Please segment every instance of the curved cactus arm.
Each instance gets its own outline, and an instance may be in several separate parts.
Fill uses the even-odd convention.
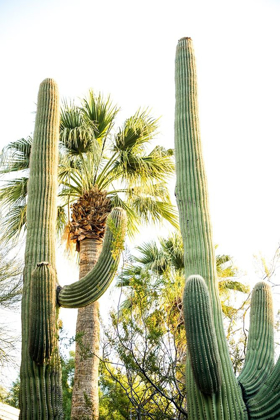
[[[253,289],[251,304],[250,324],[247,350],[244,367],[238,379],[239,382],[243,390],[243,397],[246,400],[256,394],[259,389],[272,370],[274,365],[274,332],[273,309],[273,303],[271,289],[269,285],[264,282],[258,282]]]
[[[253,398],[249,399],[247,406],[249,411],[250,419],[255,420],[276,420],[280,418],[280,356],[272,372],[269,376],[265,381],[257,394]]]
[[[59,290],[57,299],[60,306],[68,308],[79,308],[90,304],[100,298],[109,286],[115,275],[117,270],[123,246],[126,230],[126,214],[124,210],[120,208],[114,208],[107,220],[106,232],[103,247],[97,263],[91,271],[84,277],[80,280],[70,285],[65,286]]]
[[[193,373],[195,380],[200,391],[207,395],[211,395],[219,391],[221,384],[221,363],[218,350],[217,340],[214,327],[209,294],[205,281],[201,276],[195,275],[189,277],[185,285],[183,301],[184,305],[184,316],[187,340],[187,344]]]
[[[56,317],[57,313],[56,306],[56,296],[57,276],[55,270],[46,262],[37,263],[37,266],[32,274],[31,287],[31,307],[29,339],[29,351],[31,359],[38,364],[42,364],[50,359],[51,356],[56,345],[56,338],[57,334]]]

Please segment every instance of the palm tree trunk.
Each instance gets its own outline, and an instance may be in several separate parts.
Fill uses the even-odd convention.
[[[99,317],[99,302],[97,301],[92,304],[78,310],[78,315],[76,327],[76,340],[75,367],[74,384],[72,398],[71,420],[98,420],[99,414],[98,379],[99,357],[99,338],[100,334]],[[80,279],[86,275],[96,263],[102,248],[102,241],[93,239],[84,239],[80,244],[80,270],[79,277]]]

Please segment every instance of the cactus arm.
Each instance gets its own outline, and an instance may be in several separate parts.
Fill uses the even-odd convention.
[[[253,398],[249,399],[248,404],[248,408],[251,420],[278,420],[280,417],[280,356],[273,370],[269,376],[265,381],[257,394]]]
[[[258,282],[253,290],[251,303],[250,324],[247,350],[244,367],[238,379],[243,389],[243,396],[246,401],[256,393],[272,370],[274,365],[274,328],[272,295],[270,286],[264,282]]]
[[[222,317],[216,275],[214,247],[212,237],[212,229],[209,214],[207,184],[202,155],[199,124],[197,96],[196,67],[191,38],[184,38],[179,40],[176,53],[175,70],[176,103],[175,112],[175,148],[176,170],[176,196],[179,212],[180,226],[184,244],[185,277],[198,274],[203,277],[207,285],[210,295],[214,325],[216,334],[222,369],[221,376],[221,391],[209,396],[205,395],[199,391],[193,376],[189,371],[191,367],[189,363],[186,370],[188,379],[186,383],[189,403],[189,419],[218,420],[222,419],[239,420],[247,419],[246,407],[242,398],[241,390],[233,373],[222,322]]]
[[[55,347],[57,330],[56,332],[56,294],[57,278],[55,270],[46,262],[36,264],[38,265],[32,273],[31,302],[30,321],[29,344],[29,352],[32,359],[34,361],[38,364],[43,364],[44,362],[49,360]]]
[[[212,315],[209,293],[204,280],[201,276],[190,276],[186,282],[183,299],[184,307],[184,316],[188,349],[194,378],[200,391],[205,394],[210,395],[219,391],[221,384],[221,366],[217,342]]]
[[[65,286],[60,290],[58,292],[58,302],[60,306],[68,308],[76,308],[83,307],[97,300],[106,290],[109,286],[115,275],[117,270],[126,231],[126,216],[125,211],[120,208],[114,208],[110,215],[108,216],[106,230],[103,247],[97,263],[89,273],[80,280],[70,285]]]
[[[35,285],[36,276],[32,278],[32,273],[36,268],[37,262],[48,261],[53,268],[55,265],[56,213],[58,151],[59,129],[59,100],[57,84],[51,79],[46,79],[41,83],[38,94],[36,118],[30,165],[30,175],[28,185],[27,227],[25,258],[25,264],[23,280],[22,315],[22,356],[20,376],[21,380],[20,389],[20,420],[50,418],[60,419],[63,417],[62,410],[62,394],[60,376],[60,366],[57,347],[57,329],[56,316],[53,326],[56,332],[52,347],[51,356],[47,364],[43,361],[45,353],[50,357],[50,352],[44,353],[46,346],[41,346],[40,364],[36,363],[30,356],[30,345],[33,340],[30,334],[31,323],[39,321],[37,309],[32,302],[31,295],[39,293],[41,286]],[[55,293],[50,293],[51,308],[55,307]],[[37,321],[32,318],[37,316]]]

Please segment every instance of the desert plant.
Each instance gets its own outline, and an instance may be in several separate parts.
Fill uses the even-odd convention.
[[[250,328],[245,364],[239,378],[235,378],[232,368],[222,323],[222,314],[219,299],[212,231],[208,207],[208,193],[201,147],[198,113],[196,71],[195,60],[191,38],[182,38],[178,43],[176,55],[176,76],[175,149],[177,182],[176,187],[176,196],[179,209],[180,224],[184,245],[184,252],[186,284],[184,294],[184,311],[188,350],[188,359],[186,369],[186,381],[189,419],[193,420],[250,419],[280,419],[280,358],[274,367],[272,298],[270,288],[264,281],[255,286],[252,297]]]
[[[126,228],[126,219],[125,212],[121,209],[115,208],[108,218],[103,247],[97,265],[83,278],[77,282],[61,288],[58,283],[55,266],[55,235],[57,211],[56,207],[59,128],[59,108],[58,89],[56,83],[51,79],[46,79],[41,83],[38,96],[34,136],[31,154],[30,173],[28,189],[27,228],[23,285],[22,308],[22,358],[20,376],[20,419],[63,419],[62,407],[61,371],[58,348],[58,330],[57,319],[59,306],[74,308],[86,306],[98,299],[107,288],[114,276],[118,265]]]

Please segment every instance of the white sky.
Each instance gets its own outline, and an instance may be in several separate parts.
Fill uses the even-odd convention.
[[[156,142],[168,148],[173,147],[174,101],[174,61],[176,45],[179,38],[190,35],[193,39],[197,60],[201,130],[209,188],[211,212],[215,244],[219,244],[219,251],[232,255],[242,270],[252,273],[252,255],[260,251],[270,259],[280,240],[280,197],[279,192],[280,124],[280,54],[279,50],[280,32],[280,2],[276,0],[173,0],[144,0],[140,2],[125,0],[92,1],[88,0],[0,0],[0,52],[1,64],[0,93],[0,113],[2,120],[0,147],[33,132],[35,106],[39,84],[46,77],[53,77],[59,85],[61,97],[75,98],[85,95],[89,88],[109,94],[121,108],[120,123],[140,106],[151,107],[154,117],[161,116],[160,133]],[[148,239],[149,232],[145,229],[145,234],[137,242]],[[71,279],[73,268],[69,268],[66,277]]]

